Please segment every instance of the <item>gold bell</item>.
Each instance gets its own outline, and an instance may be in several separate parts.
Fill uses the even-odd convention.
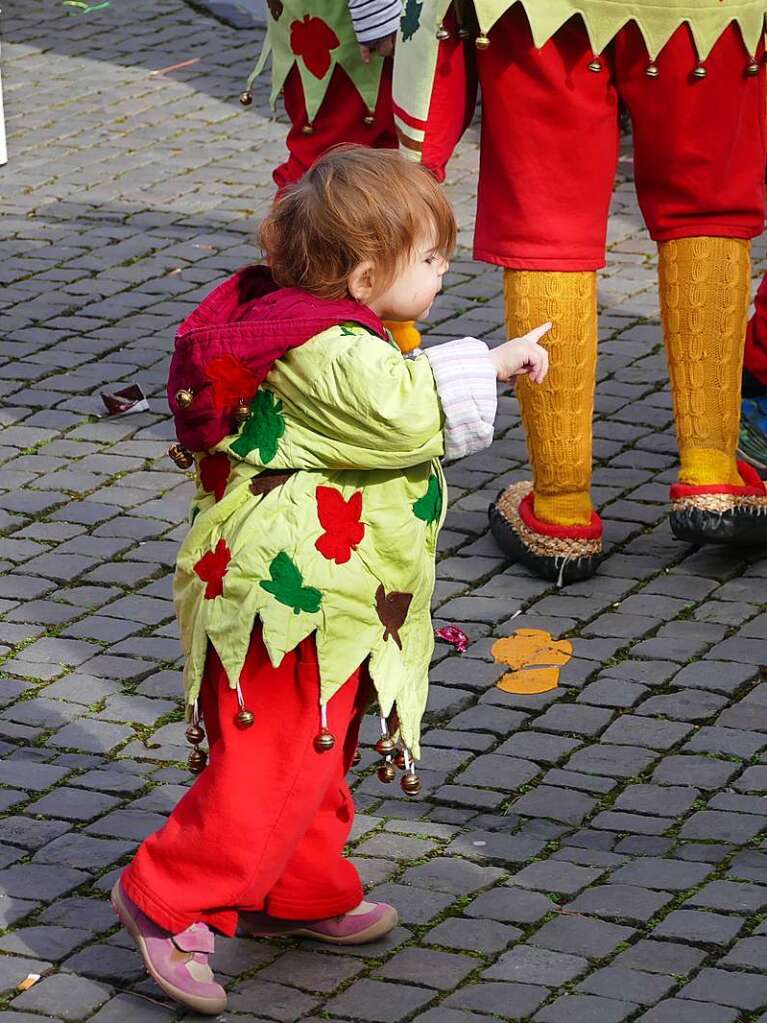
[[[248,728],[253,725],[255,718],[253,712],[243,707],[238,712],[235,717],[235,723],[239,729],[244,729]]]
[[[408,795],[417,795],[421,790],[421,782],[417,775],[414,773],[408,773],[403,776],[400,783],[401,789]]]
[[[187,469],[193,464],[194,460],[191,452],[181,444],[176,443],[169,447],[167,453],[177,466],[182,469]]]
[[[476,37],[475,41],[475,45],[476,49],[480,50],[484,50],[488,49],[490,45],[490,41],[487,35],[481,33]]]
[[[240,103],[244,106],[250,106],[253,101],[252,93],[248,90],[244,90],[240,95],[239,99]]]
[[[202,727],[198,724],[194,723],[187,728],[185,734],[188,742],[194,745],[199,745],[205,738],[205,733]]]
[[[746,73],[751,76],[755,76],[759,74],[760,68],[759,64],[754,57],[747,66]]]
[[[394,766],[391,762],[388,761],[379,767],[377,774],[379,780],[383,783],[391,783],[396,776],[396,770]]]
[[[363,117],[363,123],[367,126],[373,125],[375,119],[374,115],[374,111],[368,109],[368,113]]]
[[[188,758],[187,765],[190,772],[195,775],[202,772],[207,764],[208,756],[205,751],[195,747],[190,753]]]
[[[598,73],[602,71],[603,67],[602,63],[599,59],[595,58],[588,64],[588,69],[594,73]]]
[[[360,752],[359,748],[356,748],[351,760],[351,764],[354,768],[361,762],[362,758],[361,752]]]
[[[448,30],[447,30],[441,23],[436,32],[436,38],[441,41],[446,40],[450,38],[450,34]]]
[[[306,123],[302,129],[302,133],[307,136],[313,134],[314,129],[312,123]]]
[[[398,750],[394,757],[394,763],[397,768],[401,770],[405,770],[407,766],[404,751]]]
[[[187,388],[182,388],[177,391],[175,395],[175,399],[178,405],[183,409],[190,407],[194,399],[194,392]]]
[[[331,732],[323,726],[320,731],[315,737],[313,743],[315,750],[320,753],[332,750],[335,745],[335,738]]]
[[[234,414],[235,420],[239,423],[243,423],[250,417],[250,407],[248,403],[244,398],[239,398]]]
[[[652,78],[657,78],[660,72],[658,66],[653,61],[646,66],[645,72],[646,76]]]
[[[699,64],[694,70],[693,73],[694,77],[700,79],[705,79],[708,75],[708,70],[703,64]]]
[[[389,734],[384,734],[378,741],[375,746],[376,752],[383,756],[389,756],[395,751],[396,747],[395,742]]]

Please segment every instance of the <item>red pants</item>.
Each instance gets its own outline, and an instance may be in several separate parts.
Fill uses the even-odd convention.
[[[755,303],[755,313],[749,324],[747,334],[744,365],[744,371],[754,379],[743,381],[747,386],[743,389],[755,393],[762,393],[767,392],[767,275],[765,275],[756,294]]]
[[[698,61],[688,27],[679,28],[657,58],[658,77],[647,77],[649,58],[639,31],[633,23],[623,29],[600,59],[603,71],[596,73],[587,66],[595,59],[580,19],[571,19],[540,51],[534,46],[525,14],[517,7],[505,14],[490,33],[491,46],[476,55],[483,100],[481,159],[475,241],[475,258],[512,268],[538,270],[592,270],[603,266],[608,213],[619,151],[619,99],[626,104],[633,124],[635,177],[638,199],[651,236],[658,241],[697,236],[752,238],[762,231],[764,212],[765,121],[765,69],[753,77],[745,73],[750,60],[736,25],[724,32],[706,61],[707,77],[700,80],[691,75]]]
[[[200,920],[231,936],[236,932],[238,910],[263,911],[280,918],[310,920],[339,915],[357,906],[363,897],[357,870],[342,856],[355,813],[345,776],[356,748],[359,726],[369,692],[369,677],[363,665],[328,704],[328,724],[337,741],[333,750],[317,754],[312,742],[319,729],[319,678],[314,639],[310,638],[285,657],[279,668],[271,667],[258,628],[254,632],[240,682],[245,706],[256,715],[253,726],[241,731],[234,722],[239,705],[214,649],[209,652],[200,699],[210,750],[210,762],[160,830],[147,838],[122,877],[127,894],[157,924],[175,934]]]
[[[343,69],[337,66],[333,73],[328,90],[312,125],[312,134],[302,132],[308,121],[300,75],[294,66],[289,73],[283,91],[285,109],[291,121],[291,127],[287,139],[289,158],[274,171],[273,177],[279,189],[299,179],[312,164],[329,149],[341,143],[353,143],[375,148],[396,148],[398,143],[392,113],[392,59],[385,59],[376,107],[373,116],[373,124],[366,125],[364,119],[370,112]]]

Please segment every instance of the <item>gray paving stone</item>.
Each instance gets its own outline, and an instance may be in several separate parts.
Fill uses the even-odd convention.
[[[488,862],[508,869],[511,864],[524,862],[537,856],[545,847],[545,841],[531,838],[488,831],[471,831],[454,839],[444,851],[448,854],[456,854],[482,862]]]
[[[731,943],[743,927],[743,922],[737,918],[711,912],[702,912],[690,910],[674,910],[651,931],[655,938],[670,938],[707,946],[724,947]]]
[[[90,940],[92,932],[81,928],[54,926],[32,926],[19,929],[0,938],[0,951],[49,961],[53,963],[59,962],[71,954],[73,950]],[[40,972],[38,969],[30,972]]]
[[[546,923],[529,938],[531,943],[542,947],[573,954],[580,954],[592,959],[601,959],[615,950],[616,946],[630,938],[636,932],[631,928],[585,917],[568,917],[562,916]]]
[[[570,955],[548,949],[525,944],[521,944],[501,956],[482,976],[489,979],[555,987],[571,982],[588,971],[590,967],[588,960],[579,955]]]
[[[51,963],[38,958],[27,958],[15,955],[0,956],[0,993],[5,997],[10,992],[14,991],[17,986],[30,973],[44,974],[49,972],[53,967]]]
[[[556,909],[556,904],[544,895],[516,888],[494,888],[480,895],[469,904],[464,911],[467,916],[521,924],[536,923],[549,913]]]
[[[269,1019],[291,1023],[312,1011],[319,1004],[316,998],[288,986],[262,981],[257,977],[243,982],[229,997],[228,1008],[235,1012],[259,1012],[268,1005]]]
[[[458,774],[456,780],[458,784],[463,785],[502,789],[506,791],[510,791],[532,780],[540,771],[534,764],[508,756],[499,756],[495,754],[486,754],[478,757],[465,769]]]
[[[767,907],[767,887],[741,882],[735,882],[724,880],[711,881],[686,901],[685,905],[717,910],[750,914],[763,912]]]
[[[681,742],[691,732],[691,726],[675,722],[649,719],[625,715],[611,724],[602,736],[603,742],[649,747],[650,749],[667,750]]]
[[[574,825],[580,824],[591,812],[598,803],[595,799],[569,789],[561,789],[546,785],[540,785],[514,801],[511,806],[515,813],[526,816],[544,817]]]
[[[382,979],[422,985],[440,990],[450,990],[458,986],[477,966],[476,960],[468,956],[427,949],[412,948],[402,950],[375,971],[372,976]]]
[[[411,887],[406,885],[387,883],[374,888],[369,894],[371,900],[391,903],[396,907],[404,924],[426,924],[452,904],[454,898],[437,891],[430,891],[420,887]]]
[[[689,786],[707,790],[716,789],[726,784],[738,771],[738,766],[728,761],[718,760],[707,757],[690,755],[676,755],[663,758],[653,772],[653,781],[667,785]]]
[[[69,833],[56,839],[34,854],[33,862],[43,864],[62,864],[69,867],[91,870],[97,870],[115,862],[135,847],[131,842],[94,838],[83,834]]]
[[[573,863],[550,861],[540,861],[529,865],[509,878],[508,884],[528,889],[565,894],[574,894],[589,886],[603,874],[603,870],[579,866]]]
[[[619,1023],[635,1011],[636,1005],[630,1002],[584,994],[561,996],[541,1010],[533,1018],[536,1023]]]
[[[374,1021],[378,1023],[393,1023],[423,1007],[435,996],[433,991],[404,984],[396,984],[375,980],[362,979],[356,981],[340,995],[332,999],[326,1007],[329,1012],[357,1020]]]
[[[514,734],[497,749],[496,753],[511,757],[517,757],[543,764],[552,764],[560,761],[581,745],[579,741],[574,739],[539,732],[532,730],[518,732]]]
[[[637,746],[607,745],[601,742],[575,752],[568,760],[568,768],[578,772],[616,778],[632,778],[641,773],[660,755]]]
[[[54,1011],[62,1020],[80,1020],[84,1015],[89,1014],[106,1002],[112,993],[111,989],[103,984],[69,974],[61,973],[44,978],[31,988],[17,996],[11,1003],[12,1008],[44,1013]]]
[[[679,998],[692,999],[698,1002],[714,1002],[720,1005],[731,1006],[751,1013],[767,1006],[767,977],[741,972],[733,972],[712,968],[703,968],[696,977],[679,992]]]
[[[767,826],[767,820],[747,814],[730,813],[704,810],[693,814],[685,823],[680,831],[680,837],[694,839],[707,839],[728,842],[735,844],[745,844]]]
[[[640,1023],[734,1023],[738,1013],[733,1009],[710,1003],[692,1002],[677,998],[671,998],[660,1002],[639,1017]]]
[[[30,813],[62,818],[72,821],[88,821],[104,813],[120,802],[116,797],[66,786],[59,786],[27,807]]]
[[[480,920],[453,917],[445,920],[427,933],[424,940],[430,944],[455,949],[491,954],[501,951],[520,938],[523,932],[518,928],[492,920]]]
[[[466,895],[492,885],[503,876],[504,872],[494,867],[484,866],[445,857],[437,857],[423,864],[408,868],[402,876],[402,883],[432,891],[443,892],[457,896]]]
[[[442,1004],[449,1008],[464,1008],[472,1011],[488,1013],[501,1019],[518,1020],[529,1016],[544,1000],[549,993],[545,988],[529,984],[483,982],[482,983],[465,986],[449,996]]]
[[[612,965],[652,973],[667,974],[673,976],[684,976],[690,973],[703,962],[707,954],[704,950],[682,944],[677,944],[670,941],[658,941],[647,939],[642,939],[620,954],[612,961]]]
[[[750,937],[739,940],[723,959],[719,961],[718,965],[748,969],[763,973],[767,959],[767,937]]]
[[[33,893],[36,898],[48,900],[59,897],[77,887],[88,879],[88,875],[81,870],[70,869],[66,866],[50,866],[37,863],[15,864],[0,871],[0,893],[16,898],[23,899]]]
[[[102,1006],[94,1016],[90,1017],[91,1023],[123,1023],[128,1020],[132,1023],[168,1023],[176,1017],[174,1010],[129,993],[120,993]]]
[[[579,983],[576,990],[588,994],[612,998],[619,992],[623,1000],[643,1005],[653,1005],[671,991],[676,983],[674,979],[657,974],[650,974],[619,967],[608,967],[596,971]]]
[[[568,903],[567,910],[630,923],[645,923],[672,900],[672,896],[668,893],[616,883],[594,887],[582,892],[573,902]]]
[[[712,868],[705,864],[674,861],[676,860],[647,857],[624,865],[613,872],[610,878],[610,882],[647,888],[662,891],[682,891],[699,885],[711,874]]]

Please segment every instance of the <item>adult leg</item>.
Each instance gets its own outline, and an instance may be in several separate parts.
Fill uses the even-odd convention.
[[[490,34],[490,47],[478,54],[477,65],[484,98],[475,256],[504,266],[507,330],[513,338],[550,319],[554,326],[543,342],[551,354],[548,378],[539,386],[521,378],[517,388],[534,476],[532,495],[521,484],[508,489],[490,512],[493,531],[504,549],[539,573],[563,581],[592,574],[601,546],[601,526],[591,504],[592,423],[597,351],[596,269],[603,265],[607,218],[618,152],[617,99],[609,73],[596,74],[587,67],[594,58],[580,20],[569,22],[540,51],[534,46],[524,13],[515,8],[501,19]]]
[[[638,31],[627,28],[616,43],[616,75],[634,125],[637,192],[651,234],[658,243],[661,312],[671,381],[680,457],[679,484],[673,490],[672,529],[685,540],[748,541],[767,532],[756,520],[763,488],[737,459],[744,343],[750,291],[750,238],[761,231],[764,217],[765,105],[765,70],[760,60],[758,74],[746,73],[751,60],[734,25],[723,34],[706,61],[706,77],[692,75],[698,59],[690,31],[685,25],[676,32],[657,59],[658,77],[643,75],[647,59]]]

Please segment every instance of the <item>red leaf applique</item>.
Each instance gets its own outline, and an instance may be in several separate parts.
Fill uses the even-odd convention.
[[[204,490],[213,493],[217,502],[223,497],[230,474],[231,468],[229,460],[226,454],[221,451],[211,455],[207,455],[199,462],[199,475],[201,484]]]
[[[293,53],[303,59],[307,68],[316,78],[321,79],[327,74],[331,64],[330,52],[341,44],[337,35],[323,19],[306,14],[301,21],[297,20],[292,22],[290,28],[290,46]]]
[[[352,552],[364,538],[365,526],[360,520],[362,509],[362,491],[355,492],[346,502],[341,492],[331,487],[318,486],[316,490],[317,505],[319,521],[325,532],[317,540],[315,546],[325,558],[342,565],[350,560]]]
[[[228,565],[231,559],[231,553],[225,540],[221,537],[214,551],[209,551],[194,565],[194,570],[200,579],[207,584],[203,598],[207,600],[223,595],[223,579],[226,574]]]
[[[212,398],[215,409],[227,409],[235,405],[240,398],[248,401],[255,395],[260,382],[245,364],[231,355],[222,355],[208,360],[203,367],[205,373],[212,385]]]

